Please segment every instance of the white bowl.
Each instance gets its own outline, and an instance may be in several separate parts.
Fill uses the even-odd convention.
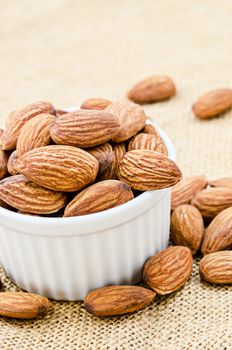
[[[134,284],[140,282],[142,267],[147,258],[158,251],[167,247],[169,238],[170,204],[170,189],[148,191],[143,193],[134,199],[120,206],[102,212],[78,217],[56,218],[37,217],[24,215],[0,208],[0,264],[12,280],[20,287],[28,291],[38,293],[59,300],[81,300],[91,290],[111,284]],[[175,161],[175,153],[171,142],[166,134],[160,129],[161,136],[167,146],[169,158]]]

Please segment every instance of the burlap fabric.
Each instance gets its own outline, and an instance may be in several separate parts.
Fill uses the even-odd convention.
[[[115,100],[124,98],[128,88],[139,79],[151,74],[170,74],[176,82],[178,91],[177,96],[167,102],[154,104],[147,107],[153,118],[172,137],[178,156],[178,162],[185,174],[197,174],[204,173],[210,178],[232,174],[232,113],[228,112],[221,118],[203,122],[195,119],[191,111],[191,105],[197,96],[210,89],[232,85],[232,4],[230,0],[213,1],[151,1],[102,1],[48,0],[43,2],[25,0],[16,2],[2,2],[0,14],[1,31],[0,60],[0,103],[2,121],[11,110],[36,100],[49,99],[58,107],[78,105],[85,97],[99,96]],[[199,281],[198,266],[195,262],[192,277],[183,289],[167,297],[159,297],[146,309],[135,314],[118,318],[98,319],[87,314],[80,302],[53,302],[54,309],[44,320],[22,321],[0,318],[0,350],[19,349],[59,349],[114,350],[119,349],[196,350],[232,349],[232,287],[213,287]],[[1,271],[5,291],[17,289]]]

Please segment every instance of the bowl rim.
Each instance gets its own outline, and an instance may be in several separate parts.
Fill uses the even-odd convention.
[[[155,205],[170,188],[160,190],[146,191],[135,198],[117,207],[100,212],[81,216],[67,217],[41,217],[26,215],[11,211],[0,207],[0,216],[1,224],[14,230],[18,233],[43,236],[67,236],[91,234],[118,226],[129,221],[135,217],[140,215],[151,207]],[[176,156],[174,147],[168,135],[160,128],[148,117],[147,124],[152,124],[157,127],[161,137],[166,145],[168,152],[168,157],[175,162]]]

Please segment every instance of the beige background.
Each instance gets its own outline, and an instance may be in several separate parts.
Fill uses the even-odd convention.
[[[2,122],[10,111],[33,101],[44,99],[50,100],[58,107],[76,106],[88,97],[98,96],[115,100],[125,98],[126,91],[139,79],[151,74],[168,74],[175,80],[178,92],[176,97],[167,102],[154,104],[147,107],[156,122],[168,132],[174,142],[178,157],[178,162],[185,174],[205,173],[209,177],[232,175],[232,111],[219,118],[204,122],[195,119],[190,108],[197,97],[209,89],[232,86],[232,4],[231,0],[159,1],[150,0],[144,1],[93,1],[53,0],[39,1],[21,0],[19,1],[1,1],[0,22],[0,110]],[[199,282],[196,265],[193,277],[183,290],[167,298],[160,298],[144,311],[117,319],[99,320],[86,314],[80,303],[54,303],[54,311],[45,320],[21,321],[0,320],[0,349],[151,349],[164,350],[175,349],[232,349],[232,289],[228,287],[215,289]],[[5,289],[11,290],[15,288],[2,273]]]

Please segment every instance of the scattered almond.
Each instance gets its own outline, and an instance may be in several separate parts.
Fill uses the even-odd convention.
[[[84,101],[81,106],[81,109],[96,110],[103,110],[112,103],[112,102],[106,99],[98,98],[89,98]]]
[[[201,278],[206,281],[210,283],[219,284],[232,284],[232,251],[219,251],[207,255],[200,261],[199,270]]]

